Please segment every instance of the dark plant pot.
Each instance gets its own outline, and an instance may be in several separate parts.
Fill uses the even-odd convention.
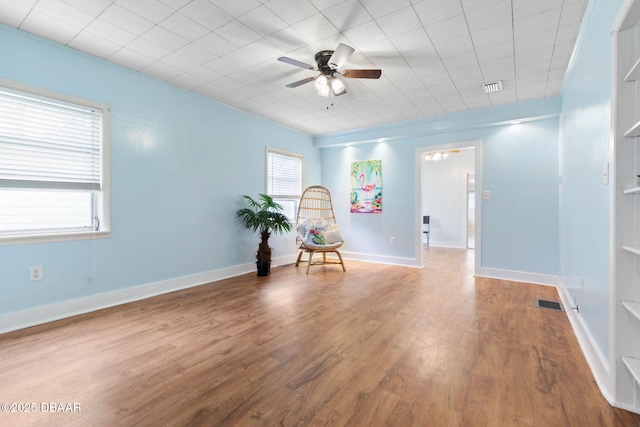
[[[257,276],[266,276],[270,275],[270,267],[271,263],[270,261],[266,262],[262,262],[258,261],[256,262],[257,266]]]

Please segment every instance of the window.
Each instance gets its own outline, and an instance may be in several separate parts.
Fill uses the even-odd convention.
[[[291,221],[295,221],[299,200],[302,194],[302,178],[303,156],[298,154],[267,148],[267,194],[274,198],[274,200],[283,206],[283,213],[288,216]]]
[[[97,233],[108,234],[108,182],[107,178],[109,111],[106,105],[52,93],[18,84],[0,81],[0,243],[20,243],[78,239],[95,237]]]

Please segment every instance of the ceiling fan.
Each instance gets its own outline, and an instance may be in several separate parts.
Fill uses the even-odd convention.
[[[286,85],[287,87],[294,88],[310,82],[315,81],[315,87],[319,95],[328,97],[344,95],[347,92],[344,83],[340,80],[338,76],[345,78],[359,78],[378,79],[381,75],[381,69],[349,69],[341,70],[340,68],[353,53],[355,49],[347,45],[340,43],[334,51],[330,50],[324,50],[315,54],[315,61],[317,65],[313,66],[287,57],[279,57],[278,60],[292,65],[311,70],[320,72],[319,75],[309,77]]]

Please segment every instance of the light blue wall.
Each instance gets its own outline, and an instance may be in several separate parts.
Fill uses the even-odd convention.
[[[486,267],[558,276],[558,118],[535,122],[504,126],[486,137],[483,147],[483,188],[491,192],[491,200],[482,200],[482,265]]]
[[[5,246],[0,246],[0,315],[24,309],[253,262],[258,241],[257,237],[236,224],[234,216],[240,194],[256,195],[265,192],[265,147],[269,146],[304,154],[304,183],[319,183],[321,175],[318,151],[313,145],[311,136],[289,129],[202,97],[21,32],[0,25],[0,77],[109,104],[111,108],[111,217],[112,233],[110,238],[91,241]],[[292,238],[287,245],[282,237],[271,239],[275,257],[294,253],[296,249]],[[43,265],[45,281],[32,283],[28,281],[29,266]],[[88,279],[90,275],[98,276],[90,284]]]
[[[610,134],[611,68],[611,33],[614,20],[622,3],[622,0],[592,0],[589,4],[583,23],[573,61],[564,81],[560,139],[560,173],[565,177],[560,192],[560,225],[561,281],[571,296],[575,295],[584,322],[604,357],[608,357],[609,325],[609,254],[610,188],[602,182],[603,164],[609,161]]]
[[[416,190],[420,175],[417,169],[416,148],[482,139],[483,187],[492,191],[492,200],[482,200],[482,267],[554,276],[558,275],[558,133],[560,99],[550,99],[449,115],[401,124],[316,137],[316,144],[322,148],[322,181],[332,192],[338,220],[347,237],[343,250],[354,254],[379,256],[390,262],[419,264],[420,254],[416,252],[421,235],[415,228],[420,219],[416,212],[421,200],[416,200]],[[352,161],[382,159],[383,214],[349,214],[349,166]],[[537,121],[512,125],[511,120],[537,116]],[[389,244],[389,236],[397,237],[395,247]]]
[[[414,145],[404,143],[383,143],[323,149],[321,155],[323,168],[322,173],[322,183],[331,191],[336,220],[342,229],[345,237],[344,252],[367,256],[373,256],[382,261],[415,264],[415,255],[414,250],[415,240],[413,224],[414,210],[421,203],[415,200],[415,184],[416,183]],[[370,214],[350,213],[350,171],[352,162],[362,160],[382,160],[383,213],[379,214]],[[388,240],[391,236],[396,237],[396,246],[391,246]]]

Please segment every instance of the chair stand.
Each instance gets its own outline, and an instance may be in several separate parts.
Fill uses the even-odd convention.
[[[338,264],[342,265],[342,270],[346,271],[344,263],[340,253],[338,250],[317,250],[301,249],[297,258],[295,266],[297,267],[301,262],[308,262],[306,274],[308,274],[311,265]],[[338,257],[340,261],[327,261],[326,254],[328,253],[335,253]],[[317,253],[322,253],[323,260],[320,262],[313,262],[312,257]],[[309,253],[309,257],[307,261],[302,260],[303,253]]]

